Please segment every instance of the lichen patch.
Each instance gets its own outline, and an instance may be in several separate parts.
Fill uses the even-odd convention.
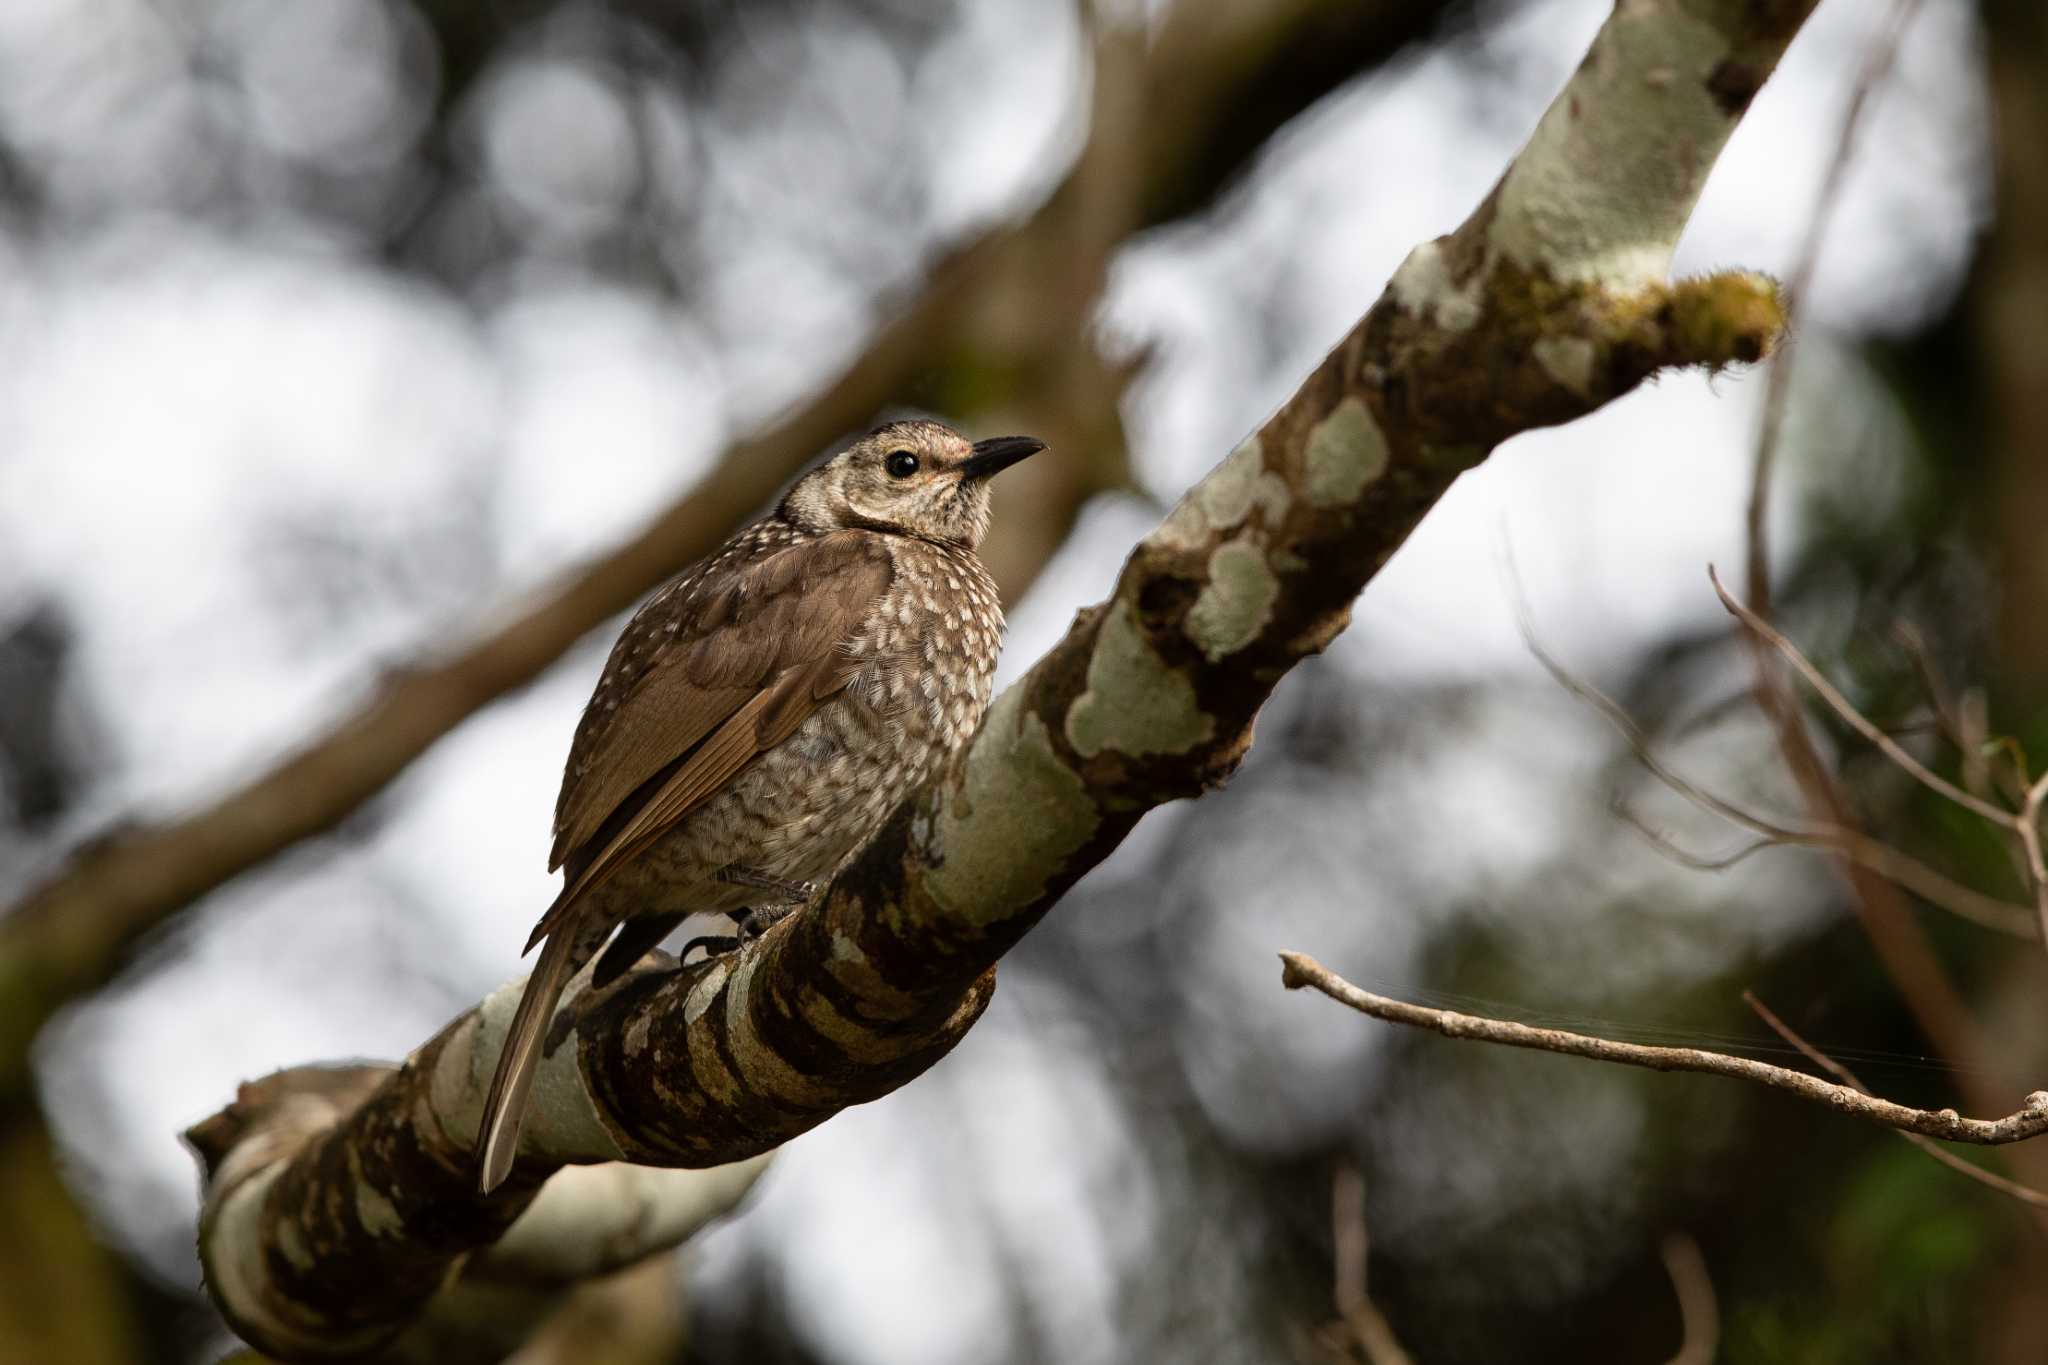
[[[1195,487],[1194,496],[1200,503],[1208,524],[1215,529],[1230,529],[1244,520],[1254,503],[1256,486],[1263,471],[1262,445],[1255,433],[1235,448],[1228,457]]]
[[[406,1229],[406,1225],[395,1204],[379,1190],[365,1182],[356,1170],[355,1199],[359,1223],[365,1232],[374,1238],[402,1235]]]
[[[1734,86],[1761,80],[1761,76],[1715,83],[1710,75],[1729,54],[1730,40],[1713,13],[1737,6],[1638,3],[1618,5],[1562,97],[1554,102],[1502,180],[1488,240],[1492,255],[1567,283],[1597,283],[1621,294],[1661,282],[1706,175],[1735,124]],[[1658,128],[1657,137],[1643,137],[1644,128]]]
[[[1593,395],[1594,369],[1598,353],[1595,344],[1586,338],[1575,336],[1544,336],[1535,341],[1530,348],[1530,355],[1554,381],[1577,397],[1590,400]]]
[[[1482,279],[1476,275],[1463,289],[1452,280],[1442,248],[1436,242],[1426,242],[1413,249],[1389,281],[1389,289],[1404,311],[1450,332],[1468,331],[1479,322],[1482,314]]]
[[[1149,538],[1153,542],[1175,549],[1197,548],[1209,539],[1209,525],[1198,485],[1186,494]]]
[[[946,800],[939,817],[934,860],[922,883],[939,908],[972,924],[990,924],[1027,909],[1042,897],[1049,882],[1095,833],[1101,817],[1083,781],[1060,759],[1044,721],[1023,708],[1024,687],[1012,687],[996,700],[963,768],[961,800]]]
[[[1340,402],[1334,410],[1311,430],[1305,449],[1306,491],[1311,505],[1324,508],[1345,505],[1355,501],[1369,483],[1387,470],[1389,456],[1385,440],[1363,399],[1351,395]]]
[[[1081,756],[1092,757],[1110,749],[1131,756],[1185,753],[1214,736],[1214,720],[1200,709],[1191,681],[1160,659],[1138,628],[1131,604],[1118,600],[1104,618],[1087,670],[1086,689],[1070,706],[1064,723],[1068,741]]]
[[[1208,561],[1209,581],[1185,617],[1185,633],[1213,663],[1253,643],[1270,619],[1280,586],[1257,546],[1243,536],[1219,546]]]

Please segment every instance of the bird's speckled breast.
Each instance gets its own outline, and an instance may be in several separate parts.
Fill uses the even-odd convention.
[[[595,893],[618,915],[665,910],[718,913],[760,903],[763,893],[717,880],[722,868],[741,865],[760,875],[793,882],[822,880],[869,840],[896,805],[936,773],[955,749],[971,737],[989,701],[1004,623],[995,586],[971,551],[895,535],[888,546],[895,571],[890,589],[845,648],[862,665],[852,684],[828,700],[779,746],[759,756],[726,787]]]

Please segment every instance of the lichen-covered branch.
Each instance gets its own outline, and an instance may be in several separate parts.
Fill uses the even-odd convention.
[[[233,1104],[187,1133],[206,1173],[210,1198],[198,1239],[208,1286],[218,1298],[265,1295],[263,1335],[252,1338],[275,1356],[333,1358],[376,1348],[382,1360],[450,1365],[502,1360],[583,1285],[673,1247],[737,1205],[766,1167],[765,1155],[705,1169],[669,1169],[615,1162],[563,1171],[537,1193],[530,1189],[485,1213],[498,1231],[471,1255],[451,1259],[428,1247],[423,1256],[357,1267],[307,1256],[320,1237],[318,1216],[299,1223],[301,1234],[271,1245],[218,1232],[221,1220],[235,1220],[268,1198],[289,1157],[375,1096],[400,1068],[370,1065],[296,1068],[244,1086]],[[288,1291],[294,1275],[347,1276],[358,1271],[388,1278],[372,1292],[381,1307],[365,1331],[331,1314],[298,1315]],[[410,1210],[379,1202],[371,1182],[409,1154],[390,1147],[344,1149],[330,1144],[328,1151],[371,1174],[353,1188],[357,1203],[347,1214],[373,1237],[420,1227],[401,1220]],[[395,1335],[390,1303],[407,1298],[424,1310]],[[427,1158],[451,1161],[466,1172],[467,1151],[436,1150]],[[478,1229],[471,1221],[454,1234],[467,1239]],[[424,1191],[416,1168],[409,1189]]]
[[[705,1167],[754,1155],[914,1077],[952,1046],[986,1006],[997,960],[1153,806],[1220,786],[1243,759],[1258,711],[1282,675],[1344,629],[1352,600],[1459,474],[1512,434],[1590,413],[1664,366],[1723,366],[1764,355],[1782,322],[1775,287],[1750,274],[1665,283],[1669,257],[1711,165],[1746,104],[1812,7],[1812,0],[1632,0],[1620,5],[1502,183],[1456,233],[1417,249],[1376,304],[1282,408],[1191,491],[1129,558],[1109,601],[1081,613],[1063,641],[1001,698],[945,778],[909,803],[811,905],[739,952],[688,972],[641,971],[601,996],[571,999],[572,1029],[543,1069],[511,1182],[492,1199],[478,1196],[466,1161],[489,1063],[511,1007],[510,987],[456,1021],[332,1126],[297,1144],[245,1137],[254,1155],[234,1192],[212,1185],[203,1240],[209,1264],[243,1268],[211,1282],[230,1323],[277,1354],[324,1355],[323,1331],[357,1349],[405,1326],[468,1251],[490,1244],[562,1165],[613,1161]]]

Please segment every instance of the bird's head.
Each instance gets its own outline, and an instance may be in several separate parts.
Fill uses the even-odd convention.
[[[1043,442],[1027,437],[999,437],[973,443],[939,422],[916,420],[891,422],[871,432],[799,480],[783,501],[782,516],[804,529],[818,533],[856,528],[908,535],[975,548],[989,527],[989,482],[996,473],[1045,448]]]

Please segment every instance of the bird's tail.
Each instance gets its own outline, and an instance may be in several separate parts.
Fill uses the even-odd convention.
[[[480,1124],[476,1152],[481,1193],[488,1194],[510,1173],[528,1097],[557,1003],[569,979],[589,952],[577,953],[581,935],[574,924],[561,924],[549,935],[529,977],[502,1046]]]

